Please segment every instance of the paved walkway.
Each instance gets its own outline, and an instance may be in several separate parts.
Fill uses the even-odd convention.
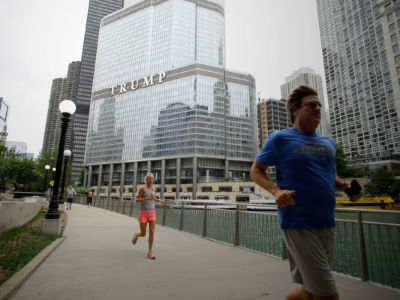
[[[73,204],[72,210],[68,211],[69,217],[67,228],[64,234],[65,239],[29,278],[10,299],[15,300],[30,299],[97,299],[138,299],[149,300],[168,299],[195,300],[220,300],[284,299],[286,292],[296,285],[291,283],[287,262],[264,255],[244,250],[165,227],[157,226],[154,251],[157,260],[146,259],[147,239],[141,237],[135,247],[131,243],[131,236],[139,227],[136,219],[102,209]],[[339,292],[342,299],[400,299],[400,292],[395,290],[343,276],[336,275]]]

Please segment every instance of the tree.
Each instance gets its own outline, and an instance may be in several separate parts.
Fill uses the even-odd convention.
[[[37,171],[36,168],[36,164],[33,160],[27,159],[15,159],[17,160],[13,160],[12,164],[13,170],[13,179],[15,182],[16,186],[18,186],[22,185],[22,190],[25,190],[28,185],[30,186],[34,183],[40,181],[40,175]]]
[[[9,160],[4,159],[0,159],[0,183],[1,191],[5,193],[5,189],[8,177],[9,164]]]
[[[400,180],[397,180],[391,185],[390,194],[393,198],[400,198]]]
[[[346,157],[342,146],[336,145],[336,171],[339,176],[345,176],[348,168],[347,165]]]
[[[383,195],[387,195],[391,193],[391,186],[395,181],[393,172],[385,170],[384,168],[380,168],[373,173],[371,177],[371,183],[367,184],[366,187],[366,192],[373,195],[378,196]]]
[[[84,169],[82,169],[79,174],[78,179],[78,183],[79,181],[80,185],[83,185],[84,180],[84,176],[85,172]]]
[[[4,193],[6,186],[7,182],[9,182],[10,178],[12,181],[14,171],[12,163],[17,159],[16,156],[14,149],[8,149],[4,146],[0,146],[0,183],[1,189]]]
[[[45,175],[46,174],[45,165],[49,165],[50,167],[50,173],[51,173],[51,169],[56,166],[57,157],[58,153],[57,149],[55,150],[50,150],[42,152],[40,154],[36,161],[36,169],[41,178],[39,179],[41,183],[38,187],[38,192],[42,189],[44,185]],[[50,174],[49,173],[47,178],[49,182],[51,178],[51,174]]]

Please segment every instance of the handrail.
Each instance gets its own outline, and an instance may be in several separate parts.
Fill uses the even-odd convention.
[[[247,211],[248,206],[271,208],[271,204],[247,203],[225,201],[176,199],[178,200],[166,200],[166,205],[156,204],[158,218],[157,223],[161,225],[196,234],[205,238],[221,241],[225,243],[263,253],[277,257],[286,258],[286,251],[279,227],[278,217],[276,211]],[[349,219],[335,218],[337,226],[336,233],[336,256],[333,267],[336,272],[358,277],[364,280],[369,280],[400,289],[400,260],[396,255],[400,241],[400,224],[377,222],[371,214],[377,214],[397,217],[400,212],[385,210],[370,210],[342,208],[335,208],[336,213],[346,213],[355,214],[354,218]],[[138,216],[140,205],[126,197],[116,198],[96,196],[92,205],[134,217]],[[86,204],[86,197],[82,196],[80,201]],[[373,217],[372,221],[364,219]]]
[[[381,209],[383,210],[371,209],[362,209],[344,208],[335,208],[335,211],[340,212],[354,212],[371,213],[376,213],[383,214],[381,213],[396,214],[400,214],[400,211],[393,210],[389,210]]]

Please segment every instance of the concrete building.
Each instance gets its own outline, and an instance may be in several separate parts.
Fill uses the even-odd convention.
[[[58,148],[61,131],[61,115],[59,111],[59,106],[60,102],[66,99],[76,101],[78,83],[80,67],[80,61],[69,63],[67,78],[57,78],[53,80],[50,98],[49,101],[48,111],[43,142],[42,151],[55,150]],[[65,149],[70,149],[71,139],[71,125],[70,123],[66,134]]]
[[[9,107],[7,103],[3,100],[3,97],[0,97],[0,145],[5,146],[7,135],[8,135],[7,130],[7,123]]]
[[[225,25],[223,0],[206,1],[202,0],[146,1],[131,0],[125,2],[124,8],[102,19],[100,28],[85,156],[85,185],[95,189],[99,195],[130,197],[135,195],[147,171],[155,175],[155,184],[164,199],[229,199],[235,201],[248,201],[257,190],[249,175],[250,168],[257,152],[255,80],[251,75],[226,69],[225,62]]]
[[[310,86],[317,91],[322,105],[321,110],[321,121],[317,129],[318,132],[326,136],[330,136],[328,114],[326,105],[325,100],[323,84],[321,75],[317,74],[314,70],[308,67],[302,67],[292,73],[292,74],[285,78],[285,83],[281,85],[281,98],[287,100],[290,93],[296,86],[303,84],[309,85]]]
[[[336,1],[322,0],[317,3],[328,98],[332,135],[333,139],[344,148],[344,152],[350,159],[362,162],[376,161],[400,157],[399,80],[396,66],[400,61],[400,56],[395,62],[399,52],[400,33],[397,20],[400,14],[399,1],[378,1],[374,0],[356,1]]]
[[[276,131],[291,127],[292,125],[290,121],[288,113],[285,106],[287,101],[283,99],[275,99],[271,98],[265,99],[260,99],[259,97],[257,107],[257,115],[259,135],[259,149],[263,146],[269,134],[270,134]]]
[[[75,101],[77,108],[70,125],[72,132],[72,143],[70,148],[72,152],[71,167],[71,178],[76,181],[83,167],[86,139],[87,133],[89,109],[91,98],[92,86],[95,63],[100,22],[103,17],[117,10],[122,8],[124,0],[90,0],[89,5],[81,61],[81,68],[79,78],[79,84],[76,101]]]

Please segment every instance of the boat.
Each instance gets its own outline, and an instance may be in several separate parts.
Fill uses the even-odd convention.
[[[400,206],[396,204],[396,203],[392,198],[388,197],[363,197],[356,201],[352,202],[347,198],[342,197],[338,197],[336,200],[336,208],[340,208],[363,209],[372,209],[379,210],[383,209],[390,210],[400,210]]]
[[[252,211],[277,211],[277,205],[274,199],[266,199],[254,200],[250,199],[249,204],[248,206],[247,204],[247,210]]]

